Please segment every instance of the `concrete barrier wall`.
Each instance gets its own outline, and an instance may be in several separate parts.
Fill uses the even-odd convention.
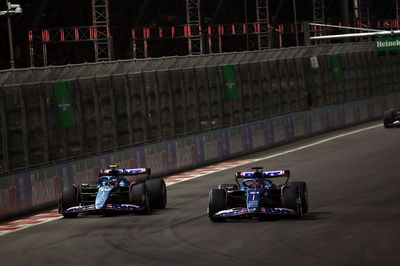
[[[140,167],[151,167],[154,175],[161,176],[250,153],[299,139],[380,118],[386,108],[400,104],[400,93],[393,93],[386,96],[360,101],[309,110],[253,122],[231,127],[201,133],[186,137],[173,140],[168,140],[118,151],[89,158],[12,175],[0,178],[0,219],[15,216],[55,205],[60,197],[63,185],[78,184],[85,182],[91,182],[96,181],[99,169],[107,167],[111,163],[116,163],[123,167],[129,168]]]

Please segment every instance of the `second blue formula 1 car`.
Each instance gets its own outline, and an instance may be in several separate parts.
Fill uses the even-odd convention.
[[[226,218],[240,218],[267,217],[272,215],[276,215],[301,217],[308,212],[308,194],[307,187],[305,182],[288,182],[290,175],[290,170],[263,171],[263,167],[254,167],[251,172],[236,172],[236,184],[225,184],[219,185],[217,189],[212,189],[209,194],[209,198],[208,215],[211,221],[216,222],[225,221]],[[271,180],[279,177],[284,177],[286,181],[282,184],[274,184]]]
[[[127,211],[145,214],[149,213],[153,209],[162,209],[166,207],[167,200],[166,187],[165,183],[163,179],[150,179],[151,168],[119,169],[117,165],[110,165],[110,169],[101,170],[97,183],[93,184],[87,184],[67,186],[63,188],[62,197],[59,202],[59,212],[66,218],[78,217],[78,213],[120,211]]]

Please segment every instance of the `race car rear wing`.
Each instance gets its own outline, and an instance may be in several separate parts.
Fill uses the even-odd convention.
[[[108,169],[100,170],[100,175],[98,176],[113,175],[125,176],[140,175],[145,174],[150,175],[151,173],[151,168],[143,168],[125,169],[121,169],[112,168]]]
[[[240,185],[238,179],[244,178],[242,179],[251,178],[269,178],[286,177],[285,185],[286,183],[287,185],[290,175],[290,170],[284,170],[264,171],[257,171],[261,168],[256,167],[258,168],[252,168],[257,170],[255,171],[251,172],[236,172],[236,176],[235,180],[239,187]],[[259,176],[255,175],[255,173],[260,174]]]
[[[290,170],[275,170],[273,171],[267,171],[257,172],[262,174],[262,177],[268,178],[285,177],[290,177]],[[253,171],[251,172],[247,172],[247,171],[245,172],[236,172],[236,179],[241,178],[252,178],[256,172]]]

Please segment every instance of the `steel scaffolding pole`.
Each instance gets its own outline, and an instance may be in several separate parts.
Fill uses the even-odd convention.
[[[325,22],[325,4],[324,0],[313,0],[313,22],[316,23],[324,24]],[[315,36],[324,34],[325,29],[326,28],[322,27],[323,28],[315,26],[313,28],[313,32]]]
[[[400,19],[400,0],[396,0],[396,18],[398,22]]]
[[[112,60],[112,47],[109,29],[110,24],[109,21],[109,4],[108,0],[92,0],[92,12],[93,26],[95,30],[95,39],[94,43],[95,53],[95,58],[96,62],[101,61],[107,61]]]
[[[186,33],[188,40],[188,45],[189,55],[196,55],[204,53],[203,36],[201,26],[201,0],[186,0],[187,27],[188,31]]]
[[[270,27],[269,26],[270,22],[269,9],[269,0],[257,0],[256,3],[256,15],[258,27],[257,31],[258,33],[258,49],[261,50],[268,49],[272,48],[272,44]]]
[[[354,16],[355,26],[360,27],[368,26],[369,24],[369,10],[367,0],[354,0]]]
[[[325,22],[325,9],[324,0],[313,0],[313,21],[316,23],[320,23],[324,24]]]

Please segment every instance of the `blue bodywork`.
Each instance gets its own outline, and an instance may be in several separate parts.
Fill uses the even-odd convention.
[[[98,185],[97,186],[99,190],[98,191],[96,196],[96,200],[94,204],[94,206],[96,210],[103,209],[106,205],[107,201],[110,196],[111,192],[117,187],[124,187],[129,186],[129,183],[121,176],[101,176],[99,179]]]
[[[271,214],[276,215],[283,215],[298,214],[295,210],[284,208],[278,206],[274,207],[270,206],[262,206],[262,197],[272,191],[279,191],[282,189],[268,179],[278,177],[287,177],[286,184],[289,177],[289,171],[285,170],[279,170],[277,171],[253,172],[237,172],[236,174],[236,181],[241,191],[243,191],[246,199],[246,208],[241,207],[237,207],[217,212],[214,216],[217,217],[252,216]],[[245,178],[240,184],[237,180],[240,178]]]
[[[133,204],[125,203],[114,203],[110,204],[109,200],[113,192],[117,193],[123,187],[125,191],[129,191],[130,183],[124,177],[125,175],[146,174],[148,170],[145,168],[139,168],[137,169],[107,169],[102,171],[99,177],[98,181],[96,185],[92,185],[91,189],[97,189],[94,204],[73,206],[63,211],[63,213],[76,213],[89,212],[103,210],[133,211],[142,209],[142,207]]]
[[[119,186],[124,187],[129,186],[128,182],[123,177],[119,176],[102,176],[99,178],[98,187],[98,192],[96,196],[95,203],[95,209],[97,210],[105,208],[107,201],[109,198],[111,193],[115,188]]]

